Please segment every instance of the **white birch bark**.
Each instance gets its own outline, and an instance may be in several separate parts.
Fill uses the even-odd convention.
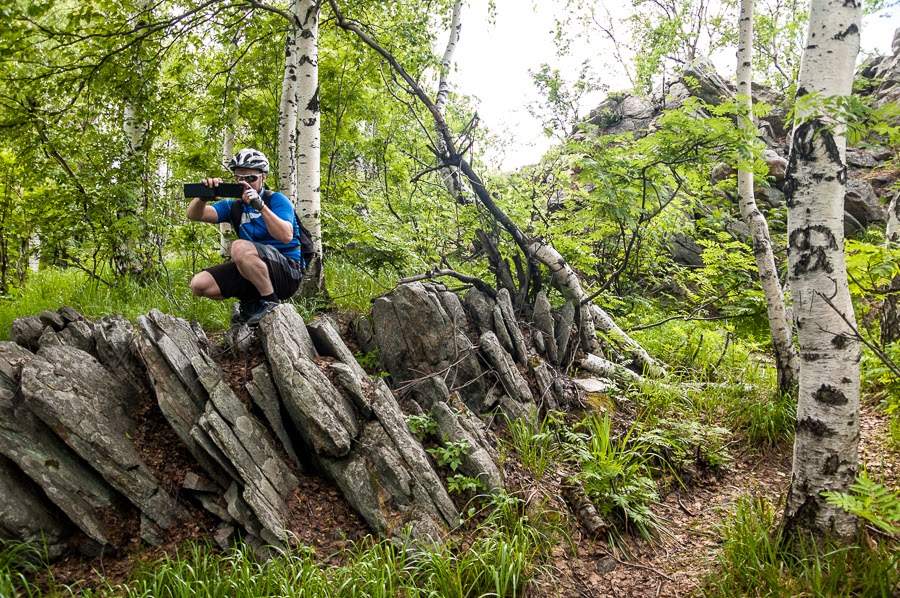
[[[900,242],[900,192],[898,192],[890,202],[888,208],[886,231],[886,243],[895,243]]]
[[[445,108],[450,89],[449,74],[453,65],[453,58],[461,33],[461,22],[462,0],[456,0],[453,7],[449,36],[448,42],[441,60],[441,68],[437,93],[434,104],[441,115],[445,117]],[[465,192],[465,188],[458,167],[450,166],[441,169],[441,176],[446,187],[452,196],[459,204],[471,203]],[[446,143],[442,136],[437,136],[436,140],[439,156],[447,153]]]
[[[232,99],[232,107],[229,113],[223,136],[222,159],[223,168],[227,169],[234,154],[235,136],[235,131],[239,114],[238,101],[236,97]],[[224,222],[219,224],[219,253],[221,257],[226,258],[231,255],[231,247],[233,240],[232,234],[233,229],[230,223]]]
[[[541,241],[535,239],[528,247],[528,253],[541,263],[548,267],[554,282],[564,295],[567,300],[572,302],[579,307],[587,298],[576,272],[570,267],[565,259],[555,249]],[[589,302],[587,306],[593,319],[594,327],[609,336],[631,354],[636,365],[648,375],[655,377],[661,377],[665,375],[665,371],[646,351],[641,345],[636,342],[616,324],[608,314],[598,306]]]
[[[895,294],[887,294],[882,302],[881,330],[880,339],[883,346],[900,340],[900,298]],[[900,243],[900,192],[898,192],[891,201],[888,207],[888,212],[885,236],[887,246]],[[889,286],[893,289],[900,289],[900,276],[894,278]]]
[[[300,23],[302,23],[301,0],[291,0],[290,13],[295,20],[290,26],[285,39],[285,59],[279,117],[278,142],[279,189],[282,194],[293,199],[297,198],[296,155],[297,147],[298,83],[298,62],[300,58],[299,42],[301,31]]]
[[[319,5],[318,0],[297,0],[298,4],[297,71],[298,80],[297,95],[297,131],[295,155],[297,190],[295,204],[302,223],[311,236],[316,256],[307,269],[307,275],[302,292],[306,295],[324,291],[324,271],[322,267],[322,242],[320,180],[320,120],[318,70],[318,33]]]
[[[776,362],[779,391],[786,394],[795,394],[799,373],[799,363],[792,336],[790,321],[787,316],[784,297],[778,277],[767,224],[755,201],[753,172],[738,166],[738,201],[742,217],[750,230],[754,256],[760,281],[766,301],[768,319]],[[752,71],[752,51],[754,0],[741,0],[737,59],[737,100],[746,112],[738,119],[746,141],[754,139],[757,133],[752,117],[752,98],[751,93]]]
[[[843,228],[843,199],[847,172],[845,158],[846,142],[843,129],[824,100],[849,95],[860,41],[861,5],[853,0],[812,0],[806,41],[798,78],[797,107],[787,179],[789,276],[798,331],[801,362],[792,483],[785,510],[784,524],[786,531],[806,530],[841,538],[851,537],[857,529],[857,517],[827,503],[820,493],[827,491],[847,492],[857,473],[859,432],[860,348],[854,328],[855,319],[847,282]]]
[[[298,54],[297,127],[296,160],[297,192],[296,206],[303,223],[312,236],[317,255],[321,255],[320,192],[320,121],[318,71],[318,3],[310,0],[298,0],[298,14],[301,26],[297,41]]]

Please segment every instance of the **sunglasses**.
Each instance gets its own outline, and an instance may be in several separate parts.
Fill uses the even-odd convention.
[[[260,179],[262,175],[258,175],[254,174],[255,175],[235,175],[235,179],[239,182],[243,182],[254,183],[259,179]]]

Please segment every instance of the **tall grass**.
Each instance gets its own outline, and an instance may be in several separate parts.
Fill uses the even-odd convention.
[[[186,268],[174,264],[169,267],[168,275],[147,284],[140,284],[128,279],[119,280],[113,288],[93,279],[85,273],[71,269],[48,268],[32,275],[25,287],[14,296],[0,302],[0,338],[8,338],[12,322],[18,317],[36,315],[45,310],[55,310],[64,304],[73,307],[88,317],[95,319],[108,315],[118,314],[132,320],[154,308],[190,320],[197,320],[208,330],[222,329],[228,325],[231,301],[212,301],[194,297],[189,290],[188,284],[192,273]]]
[[[353,546],[342,556],[343,566],[322,565],[311,547],[300,547],[283,552],[268,560],[260,560],[242,544],[222,553],[204,544],[187,544],[174,555],[140,565],[126,583],[91,589],[76,586],[42,592],[33,585],[13,565],[3,568],[4,558],[14,556],[10,551],[0,552],[0,596],[30,596],[52,598],[74,596],[93,598],[123,597],[128,598],[261,598],[265,597],[354,598],[436,597],[465,598],[485,596],[508,597],[521,596],[529,582],[539,573],[549,571],[544,563],[558,537],[552,527],[524,516],[524,502],[504,493],[493,498],[488,516],[466,545],[457,540],[405,550],[388,541]]]
[[[851,546],[840,546],[804,538],[784,539],[776,528],[776,512],[774,506],[763,498],[743,496],[739,499],[731,513],[720,526],[723,544],[719,557],[719,566],[705,579],[704,596],[776,596],[780,597],[857,596],[890,597],[900,593],[900,548],[897,542],[882,541],[875,545],[864,542]]]

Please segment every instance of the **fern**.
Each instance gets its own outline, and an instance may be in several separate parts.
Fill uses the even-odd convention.
[[[897,535],[900,533],[900,491],[893,491],[889,488],[870,479],[864,470],[858,477],[855,483],[851,484],[850,489],[853,494],[848,494],[836,492],[827,492],[823,493],[829,503],[866,520],[885,533]]]

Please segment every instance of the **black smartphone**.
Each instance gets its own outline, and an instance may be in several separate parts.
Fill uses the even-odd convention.
[[[214,200],[218,197],[235,198],[241,198],[246,188],[242,185],[237,183],[221,183],[216,187],[208,187],[201,183],[189,183],[184,185],[184,194],[185,198],[200,198],[206,201]]]

